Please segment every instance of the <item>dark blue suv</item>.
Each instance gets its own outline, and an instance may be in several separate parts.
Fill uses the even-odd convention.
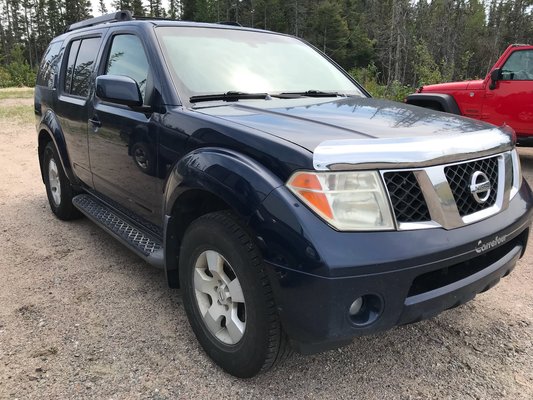
[[[422,320],[466,302],[510,272],[526,249],[532,210],[532,193],[521,175],[513,130],[404,104],[375,100],[333,61],[297,37],[228,25],[135,19],[127,11],[75,23],[51,42],[40,66],[35,94],[39,161],[51,209],[59,219],[68,220],[84,214],[148,262],[165,270],[170,287],[182,287],[183,299],[192,329],[209,356],[228,373],[247,378],[271,367],[294,349],[305,354],[345,345],[355,337]]]

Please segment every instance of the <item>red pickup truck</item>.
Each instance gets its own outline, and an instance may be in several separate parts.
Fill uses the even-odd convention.
[[[477,80],[458,82],[453,82],[424,86],[418,89],[417,92],[407,97],[406,103],[465,116],[489,122],[496,125],[508,124],[516,131],[519,144],[533,146],[533,45],[513,44],[507,48],[483,80]]]

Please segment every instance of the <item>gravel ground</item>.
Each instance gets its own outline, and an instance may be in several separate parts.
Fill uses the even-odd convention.
[[[209,360],[197,343],[187,322],[179,291],[167,289],[163,273],[150,267],[86,219],[68,223],[58,221],[50,212],[38,168],[34,127],[31,122],[13,122],[3,119],[0,125],[0,399],[149,399],[238,398],[353,399],[357,398],[396,399],[470,399],[532,399],[533,394],[533,247],[530,239],[530,248],[513,273],[494,288],[466,305],[444,313],[432,320],[394,329],[384,334],[357,339],[348,347],[312,356],[295,355],[276,369],[251,380],[239,380],[224,373]],[[520,149],[525,177],[533,184],[533,149]],[[18,106],[22,101],[0,101],[0,107]]]

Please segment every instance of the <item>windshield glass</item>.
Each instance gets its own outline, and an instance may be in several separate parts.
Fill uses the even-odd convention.
[[[169,67],[177,84],[187,91],[189,96],[224,93],[231,91],[253,93],[266,93],[303,92],[311,90],[330,92],[338,92],[342,94],[363,96],[360,90],[341,72],[325,58],[312,48],[299,40],[281,35],[240,30],[186,27],[158,27],[156,31]]]

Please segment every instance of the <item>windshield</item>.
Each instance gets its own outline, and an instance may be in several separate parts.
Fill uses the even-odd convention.
[[[177,84],[187,91],[189,96],[234,92],[259,93],[278,93],[315,91],[336,92],[341,94],[363,96],[360,90],[338,69],[314,49],[297,39],[281,35],[241,30],[186,27],[158,27],[156,31],[168,65]]]

